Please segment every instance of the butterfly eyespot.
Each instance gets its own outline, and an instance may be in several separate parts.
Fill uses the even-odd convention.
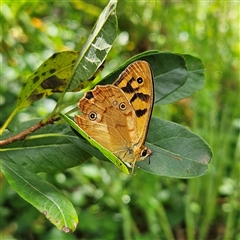
[[[126,104],[123,102],[119,104],[119,109],[121,110],[125,110],[126,108]]]
[[[113,106],[116,106],[118,102],[116,101],[118,100],[115,100],[112,102]]]
[[[137,78],[138,85],[139,84],[143,83],[143,81],[142,77],[141,77]]]
[[[97,119],[97,114],[94,112],[90,112],[88,116],[89,116],[89,120],[93,121]]]

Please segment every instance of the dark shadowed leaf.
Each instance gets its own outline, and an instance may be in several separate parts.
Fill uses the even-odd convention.
[[[86,148],[85,147],[84,142],[79,140],[79,139],[66,124],[54,124],[43,127],[30,135],[24,140],[18,141],[0,148],[0,151],[2,159],[6,161],[12,161],[19,165],[23,166],[29,170],[36,172],[48,172],[59,171],[82,164],[92,156],[82,149]],[[33,125],[33,121],[29,121],[24,124],[25,129]],[[5,130],[4,134],[1,138],[6,138],[14,134],[7,134]]]
[[[204,83],[204,67],[200,59],[194,57],[189,55],[184,55],[165,52],[152,51],[148,51],[135,56],[128,61],[120,67],[115,71],[104,78],[100,84],[108,84],[113,82],[126,67],[128,65],[132,62],[138,60],[145,60],[150,64],[153,71],[154,78],[155,84],[155,104],[169,104],[190,96],[192,94],[203,87]]]
[[[148,133],[147,140],[147,146],[151,149],[153,153],[150,157],[150,165],[147,160],[139,162],[135,164],[145,171],[153,174],[181,178],[190,178],[200,176],[206,173],[208,166],[212,156],[211,150],[207,143],[201,138],[197,135],[178,124],[168,121],[153,117],[152,117]]]

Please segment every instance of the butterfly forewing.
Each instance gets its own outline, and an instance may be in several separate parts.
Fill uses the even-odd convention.
[[[136,119],[139,139],[139,145],[144,144],[152,112],[153,105],[154,101],[154,88],[153,77],[150,65],[144,61],[136,61],[127,67],[113,84],[121,89],[125,94],[127,98],[133,107],[136,115]]]

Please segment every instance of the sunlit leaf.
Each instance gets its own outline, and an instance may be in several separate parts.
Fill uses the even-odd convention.
[[[18,110],[19,110],[30,105],[34,102],[40,99],[48,96],[55,92],[63,92],[67,85],[68,85],[72,75],[72,69],[74,65],[79,53],[74,51],[67,51],[63,52],[59,52],[54,54],[48,59],[30,76],[28,78],[24,84],[17,101],[17,106]]]
[[[77,226],[78,222],[78,217],[76,212],[72,204],[57,188],[34,173],[31,172],[17,164],[10,161],[1,161],[2,171],[7,179],[9,183],[16,192],[24,199],[31,204],[47,217],[47,219],[51,222],[59,229],[67,233],[70,232],[74,232]]]
[[[89,82],[85,80],[91,80],[93,75],[99,68],[103,63],[107,55],[110,50],[115,39],[117,34],[117,20],[116,11],[117,1],[110,1],[100,15],[96,24],[82,48],[80,52],[79,57],[76,62],[73,72],[73,77],[71,83],[69,87],[70,90],[78,89],[82,89],[87,86],[88,86]]]
[[[47,60],[28,78],[23,87],[18,98],[16,107],[0,130],[0,135],[1,135],[17,112],[22,109],[30,105],[34,102],[50,95],[55,92],[63,92],[68,85],[68,91],[79,91],[89,85],[97,73],[102,67],[107,55],[111,48],[117,33],[117,22],[116,11],[117,1],[110,1],[109,3],[100,15],[96,24],[85,43],[80,52],[69,51],[56,53],[54,54]]]
[[[18,98],[17,104],[17,108],[21,109],[30,105],[34,102],[40,99],[48,96],[55,92],[63,92],[72,78],[72,81],[69,87],[69,91],[83,88],[90,83],[84,83],[84,86],[81,84],[85,81],[90,79],[102,64],[111,48],[117,32],[117,21],[115,9],[116,9],[116,2],[110,2],[100,15],[98,20],[88,39],[85,43],[80,53],[73,51],[68,51],[56,53],[54,54],[41,65],[26,81]]]

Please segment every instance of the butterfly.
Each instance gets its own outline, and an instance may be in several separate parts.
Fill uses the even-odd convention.
[[[145,61],[135,61],[126,68],[118,77],[113,84],[103,85],[97,85],[94,89],[87,92],[85,94],[79,101],[78,106],[82,114],[75,116],[74,120],[80,128],[84,130],[87,134],[105,148],[110,151],[119,158],[119,159],[132,167],[132,172],[133,174],[135,162],[148,158],[151,154],[151,150],[144,145],[146,138],[152,112],[154,101],[154,86],[152,70],[149,64]]]

